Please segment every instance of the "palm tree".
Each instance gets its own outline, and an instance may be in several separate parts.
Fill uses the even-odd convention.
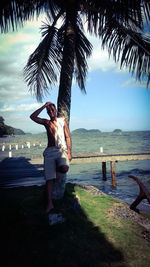
[[[88,32],[97,36],[101,39],[103,48],[107,48],[110,55],[113,55],[115,62],[120,61],[120,67],[127,66],[130,72],[135,75],[138,80],[147,79],[147,88],[150,81],[150,37],[146,30],[145,25],[150,23],[150,0],[134,0],[130,1],[124,0],[53,0],[46,1],[42,0],[14,0],[12,1],[6,0],[1,2],[0,19],[1,32],[8,32],[10,28],[17,31],[17,26],[32,18],[35,13],[38,17],[41,12],[45,12],[47,16],[47,22],[41,28],[43,39],[37,48],[29,58],[28,62],[25,68],[25,78],[30,88],[35,94],[38,100],[41,100],[44,95],[48,90],[49,86],[55,84],[60,79],[59,85],[58,106],[58,116],[65,116],[69,122],[70,115],[71,93],[72,78],[75,77],[81,90],[85,92],[85,86],[84,84],[87,72],[87,57],[91,55],[92,50],[92,46],[85,36],[83,24],[86,21]],[[58,20],[62,26],[57,26]]]
[[[62,8],[51,10],[51,16],[47,12],[47,23],[44,23],[42,27],[41,27],[43,39],[37,48],[29,58],[28,62],[25,68],[25,77],[28,84],[35,93],[38,99],[41,100],[41,96],[47,91],[48,85],[57,82],[58,76],[60,80],[59,86],[58,105],[58,116],[64,116],[69,122],[70,115],[71,93],[71,89],[73,73],[81,89],[81,90],[85,91],[84,81],[86,74],[87,70],[87,66],[86,57],[90,56],[92,48],[92,46],[85,36],[83,32],[83,27],[82,22],[78,14],[78,6],[76,4],[68,6],[67,5],[66,12],[62,12]],[[61,18],[61,24],[60,28],[56,28],[56,24]],[[54,14],[52,18],[52,13]]]

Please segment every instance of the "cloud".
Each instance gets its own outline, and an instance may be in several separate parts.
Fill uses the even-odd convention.
[[[33,104],[28,104],[12,105],[4,104],[3,107],[0,108],[0,112],[11,112],[9,111],[13,112],[11,111],[20,112],[26,112],[38,109],[40,107],[41,107],[42,104],[40,103],[31,103]]]
[[[7,34],[7,38],[4,38],[3,44],[3,46],[1,42],[0,51],[5,51],[6,49],[5,45],[6,43],[8,44],[6,45],[11,47],[15,45],[15,44],[20,45],[20,43],[24,43],[33,41],[34,39],[32,35],[30,34],[26,34],[22,32],[18,33],[15,34],[13,33],[11,34]]]
[[[4,41],[4,35],[2,39],[1,47],[4,46],[0,50],[0,102],[1,104],[9,102],[22,102],[32,97],[30,95],[27,86],[24,81],[23,74],[23,69],[27,61],[29,54],[30,56],[31,45],[29,47],[29,51],[26,47],[27,43],[31,43],[31,41],[34,37],[33,35],[30,39],[31,35],[23,34],[23,32],[21,33],[12,34],[11,38],[10,39],[10,34],[6,35]],[[32,50],[34,46],[32,43]]]
[[[3,79],[0,74],[0,78],[1,79],[0,86],[0,102],[1,104],[19,102],[23,102],[27,100],[31,99],[31,96],[27,88],[27,87],[22,80],[18,77],[8,72],[8,78],[4,76],[3,75]]]
[[[116,62],[114,60],[112,55],[109,56],[108,50],[105,48],[106,49],[102,49],[102,43],[100,38],[93,35],[91,35],[88,33],[86,33],[86,36],[93,46],[93,52],[90,58],[88,59],[89,71],[90,72],[94,71],[99,69],[100,70],[104,72],[111,70],[114,72],[121,73],[129,73],[129,69],[128,68],[124,66],[125,67],[120,68],[120,61]]]
[[[136,80],[135,78],[131,78],[125,81],[125,82],[121,84],[121,87],[130,87],[135,88],[133,87],[142,88],[146,88],[146,81],[141,81],[141,82]]]
[[[89,68],[89,72],[92,71],[99,69],[104,72],[109,70],[112,69],[116,68],[116,65],[114,61],[110,59],[109,60],[108,54],[107,52],[101,49],[97,49],[99,50],[94,50],[92,55],[91,57],[88,61]]]
[[[5,120],[5,124],[9,125],[15,128],[21,129],[25,132],[36,133],[40,132],[44,132],[45,131],[44,127],[34,122],[30,119],[29,114],[27,115],[26,113],[26,115],[22,112],[23,113],[15,112],[7,112],[9,113],[5,113],[5,117],[3,113],[1,115]]]
[[[119,64],[120,63],[115,63],[115,62],[111,56],[109,58],[109,55],[107,49],[102,49],[101,42],[101,41],[98,37],[92,36],[88,34],[86,34],[87,37],[93,46],[93,51],[91,56],[88,60],[89,72],[91,72],[99,69],[100,70],[104,72],[112,69],[115,71],[120,71]]]
[[[4,118],[5,122],[5,124],[10,125],[15,128],[17,128],[21,129],[25,132],[37,133],[45,130],[44,127],[34,122],[30,119],[30,114],[37,109],[43,105],[40,103],[29,103],[31,104],[26,103],[24,104],[17,104],[19,105],[13,104],[5,104],[1,107],[0,108],[0,115]],[[48,116],[45,110],[43,111],[44,115],[41,115],[46,118]]]
[[[27,101],[33,101],[33,98],[30,93],[26,83],[25,83],[23,75],[23,70],[31,53],[35,50],[40,41],[41,37],[39,28],[42,24],[45,19],[45,15],[41,15],[38,20],[34,19],[33,21],[29,21],[24,25],[26,26],[22,28],[17,32],[10,32],[6,34],[1,34],[0,39],[0,104],[2,105],[6,103],[21,103]],[[35,101],[35,96],[34,99]]]

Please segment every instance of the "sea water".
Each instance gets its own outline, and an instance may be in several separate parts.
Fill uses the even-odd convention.
[[[107,161],[107,181],[102,181],[102,168],[101,163],[95,163],[75,165],[70,165],[70,169],[67,178],[67,182],[70,182],[85,185],[92,185],[112,196],[120,199],[127,203],[131,203],[135,199],[139,192],[139,187],[134,180],[133,180],[127,176],[132,175],[138,177],[144,184],[150,192],[150,160],[141,160],[137,161],[128,161],[116,163],[116,170],[117,188],[116,190],[112,188],[111,184],[110,163]],[[100,152],[100,147],[102,147],[104,153],[113,153],[150,152],[150,131],[138,131],[134,132],[120,132],[122,133],[105,132],[81,134],[72,134],[72,149],[73,153],[96,152]],[[9,149],[9,144],[12,144],[12,156],[15,157],[27,157],[26,158],[42,156],[44,150],[47,144],[47,138],[45,133],[38,134],[28,134],[19,136],[0,138],[0,160],[2,160],[6,157],[8,157]],[[19,179],[13,183],[13,186],[25,185],[26,186],[32,183],[28,180],[24,181],[24,185]],[[40,185],[43,183],[39,183],[39,179],[34,178],[34,184]],[[18,150],[17,151],[13,143],[19,143]],[[2,145],[5,144],[5,151],[2,153]],[[29,149],[27,145],[29,141],[31,145]],[[147,201],[144,200],[145,205],[149,206]]]

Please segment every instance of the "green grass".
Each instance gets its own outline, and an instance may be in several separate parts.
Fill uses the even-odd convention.
[[[48,216],[43,213],[43,196],[44,188],[35,186],[33,187],[24,187],[12,189],[0,189],[0,196],[1,218],[1,226],[2,234],[1,236],[2,254],[5,260],[3,266],[20,267],[40,266],[43,267],[47,266],[70,267],[85,266],[94,267],[113,266],[115,267],[120,266],[148,267],[150,260],[150,247],[148,242],[143,239],[141,234],[143,228],[130,221],[125,220],[112,216],[109,210],[117,201],[108,196],[94,196],[77,186],[71,184],[67,184],[64,199],[55,202],[56,211],[62,212],[66,220],[64,223],[51,226],[48,223]],[[81,206],[81,210],[75,213],[69,210],[70,205],[76,195],[80,198]]]

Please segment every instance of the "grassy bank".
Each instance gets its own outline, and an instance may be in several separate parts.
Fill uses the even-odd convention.
[[[55,203],[56,211],[62,213],[66,220],[65,223],[49,226],[48,220],[48,216],[43,213],[43,187],[24,187],[12,189],[0,189],[1,225],[2,234],[1,236],[2,254],[4,258],[4,263],[2,266],[20,267],[49,266],[68,267],[87,266],[91,267],[106,266],[143,266],[148,267],[150,262],[150,247],[148,242],[144,240],[141,234],[143,228],[130,220],[126,220],[113,216],[110,210],[117,201],[108,196],[93,196],[80,187],[71,184],[67,184],[64,199]],[[71,209],[71,204],[77,194],[81,204],[81,209],[76,212]]]

